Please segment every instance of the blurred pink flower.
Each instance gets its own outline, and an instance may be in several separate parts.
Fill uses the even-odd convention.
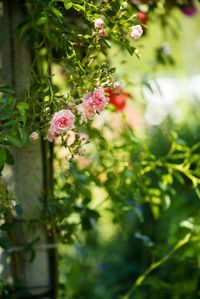
[[[106,32],[105,29],[101,29],[100,31],[99,29],[99,36],[101,37],[105,37],[106,36]]]
[[[121,81],[117,81],[115,82],[114,83],[114,88],[118,90],[118,89],[122,89],[123,87],[123,83]]]
[[[101,112],[104,110],[107,105],[109,101],[109,98],[104,95],[105,93],[103,88],[98,87],[96,88],[95,88],[93,93],[90,92],[86,94],[85,98],[83,103],[78,105],[77,108],[79,113],[80,113],[83,120],[83,121],[87,121],[87,119],[91,119],[90,120],[94,118],[96,112],[100,113]]]
[[[78,111],[81,115],[82,120],[87,122],[87,119],[92,120],[94,118],[95,114],[95,112],[93,108],[89,106],[90,105],[86,102],[82,102],[84,103],[78,105],[77,107]]]
[[[78,151],[78,152],[80,155],[84,153],[84,149],[82,148],[81,147]]]
[[[9,207],[12,208],[16,206],[17,204],[15,200],[10,200],[9,203]]]
[[[134,40],[138,40],[141,36],[143,34],[143,30],[141,26],[142,25],[136,25],[137,26],[133,26],[131,29],[130,37]]]
[[[105,93],[103,88],[98,87],[96,88],[95,88],[93,93],[92,96],[87,96],[86,94],[86,101],[87,105],[89,105],[94,110],[99,113],[103,111],[107,105],[109,101],[109,98],[104,95]]]
[[[56,136],[55,137],[54,133],[51,128],[48,130],[48,132],[46,138],[49,142],[53,142],[55,140]]]
[[[29,137],[30,140],[35,141],[38,139],[38,133],[36,132],[32,132]]]
[[[94,24],[95,28],[96,29],[105,27],[104,26],[104,21],[101,19],[99,18],[95,20],[95,26]]]
[[[51,131],[52,133],[56,133],[59,134],[71,130],[74,124],[75,118],[74,114],[69,110],[62,110],[56,113],[55,113],[51,121],[50,120],[51,127],[50,125]]]

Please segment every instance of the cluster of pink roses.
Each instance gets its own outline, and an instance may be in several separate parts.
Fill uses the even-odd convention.
[[[104,21],[101,19],[99,18],[95,20],[95,24],[94,25],[95,29],[99,29],[99,35],[100,37],[104,37],[106,36],[106,32],[104,28],[103,29],[104,25]]]
[[[131,29],[130,35],[131,39],[136,40],[138,40],[141,36],[143,34],[143,30],[141,25],[134,25],[136,26],[132,26]],[[104,21],[100,18],[99,18],[95,20],[95,24],[94,25],[95,29],[99,29],[99,36],[104,37],[106,36],[106,32],[104,28],[103,29],[104,25]]]
[[[82,120],[85,121],[93,119],[95,115],[95,113],[99,113],[103,111],[107,105],[109,101],[109,98],[105,96],[105,93],[103,89],[99,87],[98,87],[96,88],[95,88],[93,93],[90,92],[86,94],[82,103],[77,106],[77,110],[81,115]],[[75,120],[75,115],[69,110],[62,110],[60,111],[55,113],[51,121],[50,122],[50,127],[47,134],[46,139],[51,142],[53,142],[58,134],[61,134],[70,130],[73,128]],[[36,132],[32,132],[29,137],[31,141],[36,141],[38,138],[38,133]]]
[[[79,104],[77,107],[78,111],[81,115],[82,120],[85,121],[90,120],[94,118],[96,112],[99,113],[103,111],[107,105],[109,101],[109,98],[105,96],[105,92],[104,92],[103,88],[98,87],[96,88],[95,88],[93,93],[89,92],[85,97],[83,103]]]

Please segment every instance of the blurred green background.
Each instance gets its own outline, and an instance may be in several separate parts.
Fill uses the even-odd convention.
[[[133,99],[127,99],[124,112],[114,112],[112,107],[97,117],[94,126],[98,132],[92,129],[91,142],[85,148],[85,155],[72,162],[69,169],[70,173],[70,188],[82,188],[82,192],[89,193],[90,201],[89,205],[91,209],[95,209],[102,216],[92,215],[84,233],[77,239],[76,231],[72,236],[76,241],[72,245],[67,240],[66,245],[60,245],[60,287],[59,298],[80,299],[112,299],[123,298],[135,281],[151,264],[165,256],[185,234],[189,226],[195,224],[196,230],[200,229],[198,223],[200,207],[200,202],[188,178],[174,180],[167,171],[158,171],[154,177],[151,172],[144,180],[144,184],[147,188],[150,180],[154,196],[137,201],[137,195],[135,191],[138,187],[134,177],[138,170],[134,168],[129,170],[129,166],[123,166],[126,155],[135,161],[146,146],[158,158],[167,154],[170,146],[169,137],[175,130],[179,144],[191,146],[198,141],[200,136],[199,111],[200,88],[200,6],[197,2],[199,13],[192,17],[186,17],[180,10],[175,9],[165,30],[156,20],[156,16],[148,22],[149,30],[146,30],[145,37],[137,41],[141,54],[141,59],[137,60],[136,56],[130,57],[124,52],[120,52],[116,44],[110,51],[108,59],[117,67],[117,79],[123,81],[125,91],[132,93]],[[149,274],[141,285],[137,287],[129,298],[157,298],[166,299],[187,298],[192,299],[200,297],[200,247],[199,238],[194,239],[176,252],[164,263]],[[171,49],[171,53],[174,63],[158,64],[156,56],[163,42],[168,43]],[[59,174],[61,166],[58,166],[57,183],[57,196],[68,190]],[[135,138],[141,141],[143,148],[136,142],[130,142],[125,118],[133,131]],[[127,202],[127,209],[123,209],[123,216],[120,212],[120,201]],[[72,224],[79,221],[74,213],[67,222]],[[117,172],[113,175],[115,167],[124,167],[124,172]],[[169,180],[163,189],[163,176]],[[57,74],[55,79],[60,85],[61,79]],[[79,183],[75,180],[79,177]],[[143,198],[141,193],[138,197]]]

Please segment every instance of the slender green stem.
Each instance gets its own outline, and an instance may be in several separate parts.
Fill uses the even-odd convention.
[[[136,288],[140,286],[149,274],[154,270],[160,266],[165,262],[180,248],[189,242],[191,235],[191,233],[187,233],[184,238],[179,241],[172,249],[170,252],[161,259],[158,261],[152,264],[151,265],[141,276],[139,276],[133,285],[130,289],[125,296],[121,297],[124,299],[129,299],[129,298],[134,292]]]

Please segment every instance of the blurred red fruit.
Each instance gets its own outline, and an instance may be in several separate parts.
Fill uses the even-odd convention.
[[[111,89],[107,90],[106,89],[106,93],[110,94],[109,95],[110,102],[114,107],[115,105],[115,107],[117,111],[121,111],[125,108],[126,104],[126,99],[127,97],[132,98],[132,96],[128,93],[124,92],[123,90],[119,90],[116,92],[115,90]],[[119,95],[115,94],[117,93],[121,93]]]
[[[142,23],[143,24],[147,24],[147,14],[143,12],[138,12],[138,21]]]

